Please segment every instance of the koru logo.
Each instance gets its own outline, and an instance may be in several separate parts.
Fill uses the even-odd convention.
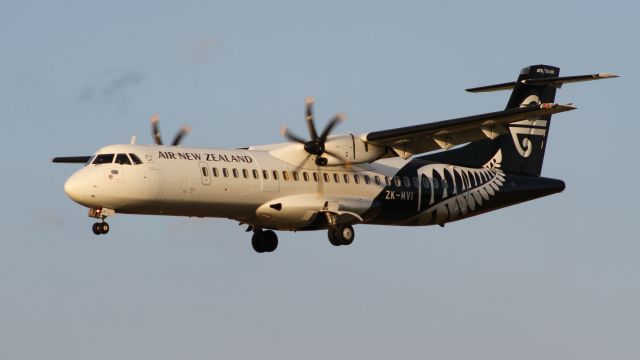
[[[508,126],[516,149],[521,156],[526,158],[531,155],[533,148],[531,138],[533,136],[546,136],[547,120],[535,119],[528,119],[512,123]],[[529,95],[522,103],[520,107],[524,107],[532,104],[540,104],[540,101],[537,95]]]

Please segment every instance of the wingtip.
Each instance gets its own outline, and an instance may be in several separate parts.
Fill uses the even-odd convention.
[[[620,76],[612,73],[599,73],[595,75],[599,78],[616,78]]]

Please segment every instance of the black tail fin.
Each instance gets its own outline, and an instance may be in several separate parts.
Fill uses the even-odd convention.
[[[535,176],[539,176],[541,172],[549,129],[551,115],[516,122],[509,125],[509,132],[492,139],[486,139],[474,142],[457,149],[421,157],[423,159],[474,167],[480,167],[501,149],[502,161],[501,167],[505,172]],[[556,88],[561,86],[561,82],[555,81],[559,79],[559,68],[546,65],[534,65],[522,69],[516,82],[505,83],[466,90],[472,92],[480,92],[513,89],[506,107],[508,109],[526,106],[532,103],[553,103],[555,99]]]
[[[498,146],[502,151],[503,162],[502,167],[506,172],[520,173],[528,175],[539,176],[542,168],[551,119],[550,115],[509,124],[509,134],[497,137]],[[522,69],[512,92],[506,108],[515,108],[525,106],[534,103],[554,103],[556,91],[555,84],[542,83],[538,85],[533,80],[531,84],[527,83],[528,80],[552,78],[558,78],[560,69],[556,67],[543,65],[536,65]]]

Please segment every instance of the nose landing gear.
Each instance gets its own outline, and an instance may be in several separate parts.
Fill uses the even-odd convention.
[[[108,215],[115,215],[115,211],[110,209],[103,208],[99,209],[89,209],[88,216],[94,218],[101,220],[93,224],[92,227],[92,232],[96,235],[101,235],[109,233],[110,228],[109,224],[104,221]]]
[[[106,234],[109,232],[110,228],[109,224],[103,221],[104,222],[97,222],[92,225],[92,232],[96,235]]]

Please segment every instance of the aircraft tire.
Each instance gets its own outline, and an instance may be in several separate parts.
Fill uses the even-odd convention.
[[[270,230],[268,230],[263,232],[262,237],[262,245],[265,252],[272,252],[276,250],[278,245],[278,239],[277,235],[274,231]]]
[[[92,225],[92,231],[95,235],[99,235],[103,232],[101,232],[101,228],[100,223],[97,222]]]
[[[329,227],[328,232],[328,238],[330,243],[334,246],[339,246],[343,244],[339,241],[337,233],[337,227],[333,226],[334,227]]]
[[[99,224],[100,229],[100,233],[103,234],[107,234],[109,232],[110,228],[110,227],[107,222],[103,222]]]
[[[353,242],[355,235],[353,227],[350,225],[337,225],[335,228],[335,237],[336,241],[340,243],[340,245],[349,245]]]
[[[262,231],[258,231],[254,233],[251,241],[253,249],[258,253],[262,253],[266,251],[265,250],[263,246],[263,242],[262,240],[263,236],[263,232]]]

